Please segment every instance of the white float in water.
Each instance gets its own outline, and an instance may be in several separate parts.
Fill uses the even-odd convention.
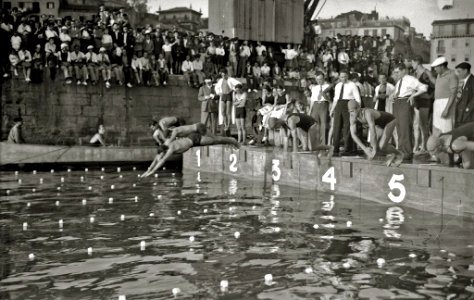
[[[150,213],[149,215],[150,217],[154,217],[156,215],[154,213]]]
[[[34,169],[32,173],[35,175],[37,174],[37,171],[35,170]]]
[[[146,242],[145,241],[141,241],[140,244],[140,250],[143,251],[145,250],[146,246]]]
[[[157,172],[156,174],[155,172],[154,177],[157,178],[158,176]]]
[[[240,236],[240,232],[236,231],[234,234],[234,236],[237,240]]]
[[[101,174],[100,179],[103,180],[104,178],[103,174],[102,176]]]
[[[138,202],[138,196],[135,196],[134,198],[135,202]]]
[[[70,173],[71,171],[70,167],[69,169],[68,167],[67,172]]]
[[[275,232],[277,233],[281,231],[281,228],[279,227],[275,227],[274,229],[274,233]]]
[[[90,223],[94,223],[95,221],[95,217],[91,216],[90,219]]]
[[[157,184],[157,182],[154,182],[153,185],[156,186]]]
[[[84,177],[82,175],[80,178],[81,183],[82,182],[84,181]]]
[[[111,197],[108,199],[108,203],[111,204],[112,204],[114,199]]]
[[[125,220],[125,216],[123,213],[120,217],[120,220],[123,221]]]
[[[54,169],[50,169],[52,170],[49,172],[54,173]]]
[[[61,187],[57,187],[57,190],[60,191],[61,189]]]
[[[40,184],[43,184],[44,181],[43,178],[40,178]]]
[[[346,224],[346,225],[348,228],[352,227],[352,222],[351,221],[347,221]]]
[[[60,219],[58,223],[59,224],[59,228],[63,228],[63,225],[64,223],[62,219]]]
[[[203,212],[206,213],[208,212],[208,209],[204,209]]]
[[[162,195],[158,195],[158,199],[161,200],[162,199]]]
[[[82,200],[82,205],[86,205],[87,204],[87,200],[85,199]]]
[[[173,296],[175,297],[182,291],[178,288],[173,288],[172,291]]]
[[[87,250],[88,255],[92,255],[93,251],[92,247],[88,247]]]
[[[35,193],[36,191],[35,187],[34,189],[33,187],[32,192]]]
[[[119,295],[118,300],[126,300],[126,296],[124,295]]]
[[[26,231],[28,227],[28,223],[26,222],[24,222],[23,225],[23,231]]]
[[[135,166],[132,168],[134,172],[135,170],[136,172],[136,167]]]
[[[136,185],[135,182],[134,184],[133,182],[132,187],[134,187],[135,189]]]
[[[351,267],[350,263],[346,262],[345,262],[342,264],[343,268],[348,269]]]
[[[181,211],[179,209],[177,212],[178,215],[181,215]]]
[[[383,223],[384,221],[383,217],[382,219],[381,217],[379,220],[380,223]]]
[[[28,258],[31,262],[32,261],[35,259],[35,255],[32,253],[31,252],[28,256]]]
[[[31,205],[31,203],[29,202],[27,202],[27,207],[30,207]]]
[[[91,191],[92,190],[92,186],[88,186],[88,190]]]
[[[83,171],[88,172],[88,168],[84,168],[86,169]]]
[[[117,172],[120,173],[121,172],[121,168],[119,167],[117,167]]]
[[[110,189],[111,187],[111,189],[115,189],[115,185],[111,185]]]
[[[417,257],[418,256],[414,253],[410,253],[409,255],[410,259],[411,257],[412,259]]]
[[[6,190],[6,195],[10,195],[10,190]]]
[[[273,277],[272,274],[266,274],[264,277],[265,284],[268,285],[272,285],[273,281]]]
[[[172,173],[172,177],[175,177],[175,173]]]
[[[22,184],[22,179],[18,179],[18,184]]]
[[[378,258],[376,262],[378,266],[378,267],[382,267],[386,262],[385,259],[381,258]]]
[[[221,280],[220,285],[222,291],[223,291],[227,290],[229,285],[228,280]]]
[[[15,171],[14,175],[15,173],[15,176],[18,176],[19,172],[17,171]]]
[[[314,224],[313,227],[315,229],[319,229],[319,225],[318,224]]]
[[[102,166],[101,171],[104,172],[105,170],[104,166],[103,168]]]
[[[194,236],[190,236],[189,239],[190,242],[194,242],[195,241],[195,237]]]
[[[122,179],[123,177],[123,175],[119,175],[119,178]]]
[[[56,206],[59,206],[60,205],[60,201],[58,199],[55,203]]]
[[[313,273],[313,271],[312,267],[306,267],[304,272],[307,274],[309,274]]]

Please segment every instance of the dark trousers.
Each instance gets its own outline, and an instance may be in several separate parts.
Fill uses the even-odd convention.
[[[334,152],[339,153],[341,134],[343,138],[345,151],[351,151],[350,134],[350,121],[348,107],[348,100],[339,100],[336,105],[334,113],[334,126],[333,130],[334,146]]]
[[[396,99],[393,104],[393,114],[397,121],[397,129],[399,150],[404,154],[406,158],[411,158],[413,149],[412,140],[412,119],[413,109],[411,105],[409,104],[408,99]]]
[[[326,145],[326,132],[328,116],[328,110],[329,104],[326,100],[322,102],[314,102],[310,113],[310,116],[314,118],[320,125],[320,133],[319,131],[320,137],[320,142],[325,145]]]

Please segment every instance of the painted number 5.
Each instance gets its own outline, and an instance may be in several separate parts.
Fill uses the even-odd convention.
[[[331,190],[335,190],[335,185],[337,182],[335,175],[335,171],[334,167],[330,167],[322,177],[322,182],[328,183],[330,184],[330,188]]]
[[[388,185],[391,190],[391,191],[388,195],[388,197],[391,201],[395,203],[399,203],[403,202],[406,196],[406,189],[404,185],[399,181],[404,181],[404,176],[403,174],[399,175],[394,174],[388,184]],[[396,196],[393,192],[394,190],[398,190],[398,196]]]
[[[233,153],[232,155],[231,153],[229,159],[231,163],[229,167],[229,170],[234,173],[237,172],[238,168],[237,167],[237,155]]]
[[[200,167],[201,165],[201,153],[200,149],[197,149],[195,155],[196,153],[197,161],[197,166]]]
[[[279,165],[280,165],[280,161],[277,159],[273,159],[272,162],[272,177],[273,181],[279,181],[281,176],[281,171]]]

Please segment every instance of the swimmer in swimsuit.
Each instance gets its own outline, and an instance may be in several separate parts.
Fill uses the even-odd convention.
[[[169,137],[163,144],[167,146],[177,138],[182,137],[186,137],[193,133],[198,133],[201,135],[206,135],[207,129],[205,125],[201,123],[197,123],[190,125],[186,125],[173,128]]]
[[[149,124],[149,127],[153,133],[152,136],[155,142],[158,146],[163,144],[165,142],[166,138],[163,131],[160,127],[158,122],[156,121],[154,121]]]
[[[448,154],[459,154],[462,159],[462,165],[464,169],[474,169],[474,122],[470,122],[458,127],[449,132],[441,134],[440,130],[435,130],[432,136],[429,137],[427,144],[427,149],[430,153],[442,161],[446,162],[449,161]]]
[[[89,143],[90,146],[98,147],[101,146],[106,146],[106,144],[104,138],[105,129],[104,129],[103,125],[99,125],[98,131],[91,139]]]
[[[185,125],[185,120],[181,118],[173,116],[169,117],[165,117],[161,119],[157,122],[158,121],[154,121],[149,124],[149,126],[153,133],[153,138],[155,141],[157,145],[162,145],[164,143],[168,136],[171,128],[177,127]]]
[[[174,154],[179,154],[183,153],[187,151],[191,148],[197,146],[204,146],[222,144],[230,144],[236,148],[240,148],[240,146],[234,138],[226,137],[213,137],[202,135],[197,132],[193,132],[187,136],[170,142],[168,146],[164,145],[159,146],[157,155],[148,169],[141,177],[147,177],[154,173],[163,166],[166,161]]]
[[[332,157],[334,149],[333,146],[323,145],[321,144],[320,129],[319,123],[312,117],[301,113],[292,113],[287,116],[285,123],[282,119],[271,118],[269,121],[269,128],[274,129],[280,128],[286,139],[291,135],[293,143],[293,152],[297,152],[298,139],[301,143],[303,151],[328,151],[328,157]],[[287,130],[289,134],[285,134]]]
[[[396,119],[392,114],[368,108],[360,108],[360,105],[354,100],[350,100],[348,104],[348,108],[350,115],[350,130],[352,138],[363,150],[370,161],[374,158],[378,151],[380,151],[387,155],[386,165],[389,166],[391,165],[398,166],[403,162],[403,153],[399,151],[392,145],[389,142],[392,136],[397,123]],[[360,139],[357,135],[357,123],[361,123],[363,126],[367,126],[369,130],[371,147],[367,147]]]

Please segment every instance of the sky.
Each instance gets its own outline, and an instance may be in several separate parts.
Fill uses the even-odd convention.
[[[445,19],[468,18],[474,18],[474,0],[454,0],[454,8],[446,11],[441,11],[437,5],[437,0],[326,0],[326,4],[323,6],[325,0],[321,0],[317,12],[322,6],[322,9],[318,17],[323,18],[328,18],[333,17],[341,13],[356,10],[367,13],[376,7],[380,17],[390,16],[388,17],[397,17],[406,16],[410,21],[412,26],[418,31],[429,37],[432,31],[431,23],[435,20]],[[202,9],[203,17],[208,17],[208,0],[147,0],[151,11],[157,11],[159,6],[163,9],[167,9],[179,6],[184,6],[188,7],[192,3],[193,9],[197,10]]]

